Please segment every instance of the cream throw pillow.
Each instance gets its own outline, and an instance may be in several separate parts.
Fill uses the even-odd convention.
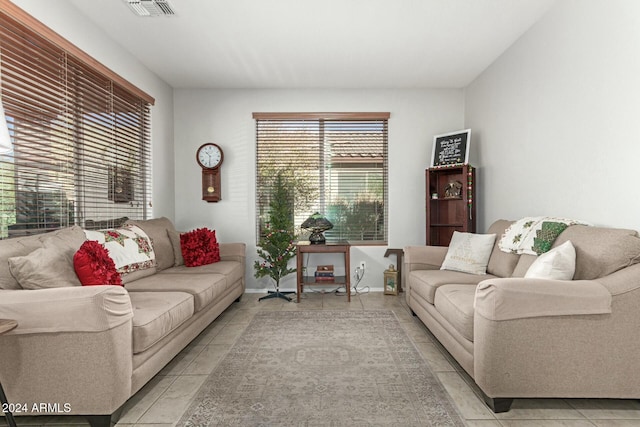
[[[482,234],[466,233],[454,231],[445,259],[440,270],[451,270],[480,275],[486,274],[486,270],[496,238],[496,234]]]
[[[26,256],[12,257],[8,258],[8,262],[11,273],[23,289],[28,289],[33,290],[60,287],[77,286],[81,285],[73,266],[73,256],[76,250],[75,245],[64,245],[51,239],[44,240],[43,247],[35,250]]]
[[[575,266],[576,254],[575,249],[571,241],[566,241],[565,243],[539,256],[528,269],[524,277],[527,278],[551,279],[558,280],[572,280],[575,272]]]

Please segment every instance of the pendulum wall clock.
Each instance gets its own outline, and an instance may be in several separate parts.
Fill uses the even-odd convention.
[[[223,151],[217,144],[211,143],[206,143],[199,147],[196,153],[196,159],[202,170],[202,199],[208,202],[218,202],[221,198],[221,188],[220,167],[223,161]]]

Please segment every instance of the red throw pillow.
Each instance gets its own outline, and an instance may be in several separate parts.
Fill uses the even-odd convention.
[[[92,240],[88,240],[83,243],[79,249],[74,255],[74,269],[80,281],[83,286],[102,285],[116,285],[123,286],[120,275],[116,270],[115,265],[108,252],[101,243]]]
[[[217,242],[215,231],[203,228],[180,234],[180,244],[185,266],[192,267],[214,263],[220,261],[219,246]]]

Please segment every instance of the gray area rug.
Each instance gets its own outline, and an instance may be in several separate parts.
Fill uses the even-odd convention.
[[[205,382],[178,424],[187,426],[464,426],[447,393],[406,334],[392,311],[312,311],[290,312],[258,312],[232,348]]]

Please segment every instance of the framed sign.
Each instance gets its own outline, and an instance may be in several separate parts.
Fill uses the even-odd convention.
[[[470,129],[458,131],[434,136],[433,149],[431,161],[431,167],[436,167],[463,164],[468,164],[470,141]]]

